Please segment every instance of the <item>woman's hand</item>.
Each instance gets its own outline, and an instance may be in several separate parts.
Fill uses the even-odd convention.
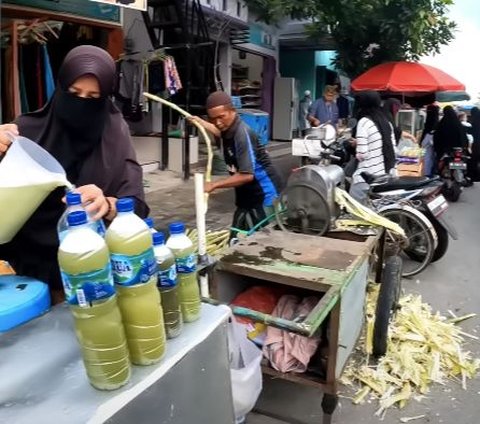
[[[19,135],[18,128],[16,124],[7,124],[3,125],[0,125],[0,154],[2,154],[6,152],[10,146],[12,142],[12,136],[17,136]]]
[[[95,185],[91,184],[76,188],[75,191],[80,194],[81,194],[82,204],[85,208],[86,212],[89,213],[94,221],[97,221],[103,218],[109,219],[111,214],[109,212],[112,208],[111,200],[107,199],[101,189]]]

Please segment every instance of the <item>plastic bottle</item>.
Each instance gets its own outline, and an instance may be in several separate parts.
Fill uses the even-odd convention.
[[[157,268],[152,243],[152,235],[143,220],[134,214],[134,204],[133,199],[125,198],[117,201],[117,210],[118,214],[109,227],[106,234],[106,241],[110,250],[112,267],[119,305],[125,329],[132,363],[139,365],[149,365],[157,362],[164,356],[166,339],[159,293],[157,287]]]
[[[192,322],[200,319],[201,307],[201,303],[196,270],[197,262],[197,258],[194,247],[191,241],[185,234],[185,227],[183,223],[179,222],[170,225],[170,236],[167,242],[167,246],[173,253],[175,257],[177,272],[178,290],[181,308],[184,322]]]
[[[160,291],[165,327],[168,338],[174,338],[181,334],[183,326],[183,321],[178,294],[177,277],[175,258],[172,252],[165,244],[165,238],[164,234],[160,232],[156,232],[153,236],[154,250],[158,268],[158,279],[157,286]]]
[[[152,234],[156,233],[157,231],[154,227],[154,220],[150,217],[146,218],[144,220],[145,224],[146,223]]]
[[[58,259],[62,275],[67,302],[73,315],[76,334],[81,347],[83,360],[90,383],[96,388],[102,390],[115,390],[128,382],[130,375],[130,365],[125,333],[123,327],[115,293],[108,249],[103,238],[93,231],[89,225],[85,211],[77,211],[69,214],[67,219],[70,227],[59,248]]]
[[[65,211],[62,215],[58,222],[57,226],[57,230],[59,237],[60,243],[65,236],[65,235],[69,228],[67,220],[68,215],[72,212],[77,211],[85,211],[82,205],[81,197],[80,193],[68,192],[66,196],[66,203],[67,207]],[[93,230],[103,237],[105,236],[106,228],[103,220],[93,221],[87,212],[87,219],[89,224]]]

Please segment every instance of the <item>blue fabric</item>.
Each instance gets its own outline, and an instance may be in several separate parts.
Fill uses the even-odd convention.
[[[247,129],[245,129],[248,145],[249,154],[253,165],[254,171],[254,175],[256,179],[260,185],[264,193],[264,207],[269,207],[273,206],[273,201],[278,197],[278,193],[275,186],[272,181],[267,172],[256,159],[253,149],[251,140],[250,135]]]
[[[55,89],[55,84],[49,56],[47,46],[43,44],[43,60],[45,80],[45,93],[47,98],[47,102],[50,100],[54,93]]]
[[[323,98],[322,98],[315,101],[311,106],[309,110],[309,114],[313,116],[319,120],[321,124],[329,122],[334,125],[337,125],[339,118],[339,111],[336,102],[331,103],[327,105]]]

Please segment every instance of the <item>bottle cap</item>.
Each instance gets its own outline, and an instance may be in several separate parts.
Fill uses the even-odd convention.
[[[69,214],[68,213],[67,219],[68,225],[71,227],[87,224],[87,216],[86,212],[82,211],[76,211]]]
[[[185,231],[185,226],[183,222],[176,222],[171,224],[170,224],[169,228],[170,232],[171,235],[175,234],[176,235],[183,234]]]
[[[153,234],[153,242],[154,246],[158,246],[166,244],[165,243],[165,236],[163,232],[158,232]]]
[[[118,212],[133,212],[134,208],[134,200],[131,198],[122,198],[117,201],[116,206]]]
[[[81,205],[81,196],[79,193],[69,192],[66,196],[66,202],[68,206],[79,205]]]
[[[146,218],[145,217],[144,221],[148,226],[151,229],[155,228],[154,227],[154,222],[152,218],[150,217]]]

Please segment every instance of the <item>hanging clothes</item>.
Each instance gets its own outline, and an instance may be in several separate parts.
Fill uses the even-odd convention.
[[[46,100],[47,103],[52,97],[54,93],[55,89],[55,83],[51,66],[50,59],[48,52],[47,46],[43,44],[42,49],[43,56],[44,76]]]
[[[165,58],[164,63],[165,83],[168,93],[172,96],[174,95],[183,88],[178,72],[175,62],[174,58],[170,56]]]
[[[118,77],[119,81],[118,83],[117,98],[122,104],[122,111],[124,118],[133,122],[137,122],[143,119],[142,104],[143,106],[144,73],[144,65],[142,61],[128,59],[126,60],[122,60],[119,64]]]
[[[149,63],[148,68],[148,92],[152,94],[161,96],[161,98],[166,90],[165,80],[166,81],[164,69],[164,62],[157,60]]]

